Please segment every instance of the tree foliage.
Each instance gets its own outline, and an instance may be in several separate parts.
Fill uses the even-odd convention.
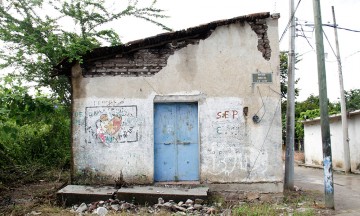
[[[39,94],[34,97],[29,95],[27,88],[7,77],[4,83],[0,87],[0,154],[2,159],[7,159],[4,161],[0,160],[0,166],[3,167],[9,165],[22,165],[35,163],[39,163],[49,166],[59,166],[61,167],[69,165],[70,147],[70,122],[68,110],[64,104],[54,98],[49,97]]]
[[[285,100],[287,96],[288,70],[288,54],[285,52],[281,52],[280,55],[280,76],[281,92],[282,98]],[[295,88],[295,96],[296,98],[299,94],[299,89],[297,88]],[[300,60],[299,58],[298,60],[298,55],[296,55],[295,58],[295,64],[299,62]],[[300,79],[296,79],[295,82],[296,85]]]
[[[349,91],[345,91],[346,107],[348,112],[351,111],[359,110],[360,108],[360,89],[353,89]]]
[[[108,28],[113,22],[129,15],[152,23],[166,30],[171,30],[157,20],[166,17],[163,10],[156,8],[156,0],[148,1],[149,5],[143,6],[136,0],[123,1],[85,0],[9,0],[0,5],[0,69],[8,67],[14,70],[11,75],[0,78],[0,191],[3,183],[10,182],[15,178],[29,176],[23,170],[33,166],[58,167],[62,168],[69,167],[70,159],[70,87],[69,80],[65,77],[52,77],[53,67],[66,57],[69,61],[82,61],[81,56],[99,46],[122,44],[117,29]],[[29,93],[29,89],[22,82],[35,81],[37,91],[41,87],[49,87],[52,91],[51,95],[43,95],[39,91],[34,95]]]
[[[112,1],[112,5],[105,6],[106,0],[64,0],[60,1],[46,0],[14,0],[12,1],[5,1],[0,8],[0,39],[4,45],[0,49],[1,68],[13,66],[22,79],[29,81],[35,81],[41,86],[48,87],[65,101],[69,102],[70,93],[68,80],[63,77],[52,78],[52,68],[63,59],[66,57],[71,61],[76,60],[81,62],[81,56],[94,48],[104,45],[116,45],[121,44],[120,38],[116,30],[106,27],[109,23],[127,16],[131,16],[148,21],[157,25],[166,30],[171,30],[157,20],[166,17],[161,9],[156,8],[156,0],[152,1],[148,6],[140,6],[137,0],[129,0],[127,5],[123,5],[123,1]]]

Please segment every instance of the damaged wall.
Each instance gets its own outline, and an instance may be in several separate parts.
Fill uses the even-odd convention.
[[[282,183],[281,136],[281,125],[278,35],[277,20],[269,18],[256,24],[246,22],[217,27],[205,40],[183,40],[153,48],[147,48],[90,63],[81,68],[78,64],[73,67],[73,150],[75,174],[80,175],[85,170],[116,179],[121,171],[126,181],[138,183],[154,183],[154,102],[186,102],[193,101],[198,103],[200,163],[200,183]],[[254,83],[251,75],[255,73],[269,73],[272,77],[272,82]],[[116,134],[116,139],[108,134]],[[257,115],[256,123],[252,118]]]

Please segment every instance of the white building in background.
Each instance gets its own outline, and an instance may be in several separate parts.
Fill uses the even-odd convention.
[[[321,133],[320,118],[316,118],[316,119],[304,121],[304,144],[305,160],[305,164],[310,165],[322,165],[323,158]],[[359,110],[348,113],[348,119],[349,143],[350,153],[351,171],[354,172],[360,172],[360,110]],[[336,115],[333,115],[329,117],[330,125],[332,155],[333,167],[339,169],[343,169],[344,163],[344,150],[343,148],[341,116],[340,114]]]

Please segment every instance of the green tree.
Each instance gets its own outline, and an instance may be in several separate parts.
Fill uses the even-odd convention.
[[[10,77],[6,77],[0,86],[0,178],[0,192],[3,184],[11,184],[25,178],[32,178],[28,171],[32,172],[36,170],[44,171],[48,168],[68,168],[70,164],[70,125],[69,112],[67,107],[55,98],[39,94],[32,96],[28,93],[28,88],[24,86]]]
[[[358,110],[360,109],[360,89],[353,89],[349,91],[345,91],[346,106],[347,110],[347,111],[351,111]]]
[[[70,87],[67,78],[63,77],[52,77],[53,67],[63,59],[67,58],[71,61],[76,60],[81,62],[81,56],[94,48],[104,45],[117,45],[121,43],[118,33],[113,29],[107,29],[105,25],[127,16],[131,16],[148,21],[166,30],[171,30],[156,20],[167,17],[163,14],[163,10],[156,8],[156,0],[152,1],[147,7],[140,6],[137,0],[129,0],[127,5],[123,6],[123,1],[113,1],[113,5],[106,7],[106,0],[63,0],[59,1],[47,0],[13,0],[11,1],[5,1],[0,7],[0,40],[5,45],[0,48],[0,69],[11,66],[16,67],[18,75],[23,79],[30,81],[35,81],[40,86],[48,87],[64,101],[69,102],[70,96]]]
[[[282,137],[283,143],[285,143],[286,137],[286,112],[287,102],[286,97],[287,97],[288,69],[288,53],[284,52],[280,52],[280,79],[281,93],[282,101],[281,105],[282,115]],[[299,89],[295,87],[295,99],[299,94]],[[295,63],[298,63],[300,60],[296,57]],[[299,80],[298,78],[296,81],[295,79],[295,84],[297,84]]]

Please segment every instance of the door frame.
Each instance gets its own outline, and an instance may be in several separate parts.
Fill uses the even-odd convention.
[[[201,129],[200,118],[200,104],[205,101],[206,98],[204,94],[199,94],[197,95],[157,95],[154,97],[153,104],[153,113],[152,111],[153,119],[152,117],[153,123],[153,135],[152,139],[153,153],[153,169],[152,173],[153,177],[153,181],[155,184],[155,144],[154,135],[155,137],[154,122],[155,118],[154,114],[155,108],[155,104],[160,103],[184,103],[188,102],[197,103],[198,119],[197,118],[198,124],[198,132],[197,130],[198,136],[198,164],[199,180],[197,181],[201,182],[201,138],[200,133]],[[187,182],[185,181],[179,181],[182,182]]]

